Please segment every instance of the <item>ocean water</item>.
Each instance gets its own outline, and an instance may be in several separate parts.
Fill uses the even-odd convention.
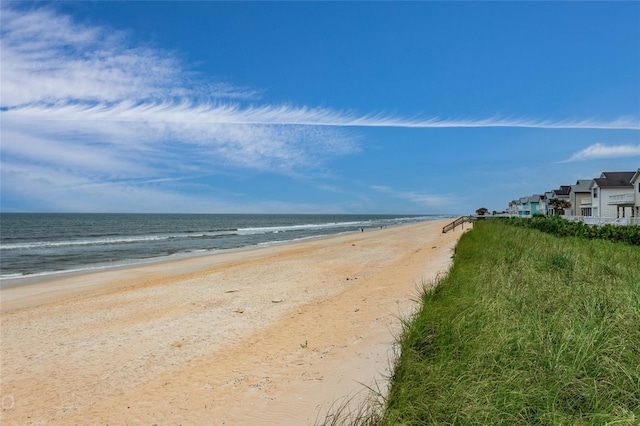
[[[284,242],[390,226],[405,223],[439,219],[445,216],[431,215],[424,216],[388,215],[265,215],[243,214],[76,214],[0,213],[0,283],[15,279],[76,271],[108,268],[170,258],[182,257]]]

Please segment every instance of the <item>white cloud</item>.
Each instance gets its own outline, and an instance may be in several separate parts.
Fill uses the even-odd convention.
[[[124,99],[142,99],[166,94],[166,88],[175,86],[171,83],[180,76],[180,69],[174,61],[151,50],[126,46],[124,34],[96,27],[90,28],[72,21],[69,17],[58,14],[51,9],[45,8],[23,11],[3,6],[2,26],[3,48],[2,74],[3,78],[2,96],[4,105],[24,105],[39,101],[57,102],[77,99],[109,102]]]
[[[589,120],[547,120],[494,118],[480,119],[405,119],[391,116],[377,115],[359,115],[330,109],[283,106],[241,107],[239,103],[221,102],[198,102],[183,98],[159,101],[138,102],[124,101],[116,103],[110,102],[97,103],[93,102],[62,102],[51,104],[42,102],[19,106],[10,107],[5,114],[13,119],[48,120],[68,121],[75,120],[98,120],[102,122],[132,122],[163,123],[166,131],[181,123],[183,128],[192,129],[205,126],[223,125],[232,126],[304,126],[333,127],[389,127],[412,128],[478,128],[501,127],[557,129],[587,129],[640,130],[640,118],[624,117],[609,121]]]
[[[325,129],[271,122],[259,123],[240,123],[235,117],[239,108],[234,102],[255,98],[257,92],[234,87],[226,83],[210,83],[185,70],[169,52],[131,45],[125,33],[103,28],[84,26],[50,8],[28,9],[13,8],[2,4],[2,83],[0,91],[2,102],[2,153],[41,165],[68,167],[82,175],[84,169],[114,174],[157,176],[202,170],[214,167],[231,166],[293,175],[298,170],[315,166],[329,156],[346,154],[356,150],[355,139],[338,129]]]
[[[453,204],[453,198],[451,195],[443,194],[429,194],[407,191],[398,191],[386,186],[374,185],[371,188],[379,192],[385,193],[396,198],[407,200],[419,205],[431,208],[443,207]]]
[[[620,158],[636,156],[640,156],[640,144],[635,145],[631,144],[625,145],[607,145],[600,143],[596,143],[580,151],[575,153],[568,159],[562,162],[570,162],[592,160],[608,158]]]

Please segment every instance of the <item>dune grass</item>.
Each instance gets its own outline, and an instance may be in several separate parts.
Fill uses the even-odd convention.
[[[512,226],[496,221],[483,221],[460,239],[451,271],[434,289],[423,294],[421,310],[406,325],[400,342],[401,356],[394,370],[384,415],[379,424],[425,425],[429,424],[640,424],[640,249],[623,244],[572,237],[559,238],[530,229]]]
[[[533,229],[513,226],[500,221],[481,221],[458,242],[453,267],[434,289],[422,293],[420,311],[406,323],[399,341],[401,354],[395,365],[383,411],[377,410],[375,418],[364,416],[341,424],[391,425],[466,424],[497,425],[571,425],[640,424],[640,248],[621,243],[572,237],[559,238]]]

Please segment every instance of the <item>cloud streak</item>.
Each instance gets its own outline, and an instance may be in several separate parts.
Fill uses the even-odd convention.
[[[596,143],[580,151],[573,154],[569,159],[562,161],[562,163],[592,160],[614,158],[620,158],[636,156],[640,156],[640,144],[635,145],[631,144],[623,145],[607,145],[600,143]]]
[[[14,119],[71,121],[86,120],[112,122],[144,122],[157,121],[167,123],[181,123],[194,126],[207,124],[218,125],[265,125],[339,127],[387,127],[410,128],[491,128],[500,127],[554,129],[598,129],[621,130],[640,130],[640,120],[632,117],[622,117],[611,121],[593,120],[558,120],[512,119],[495,117],[483,119],[443,119],[439,118],[417,119],[407,119],[379,114],[362,115],[320,108],[281,106],[243,107],[237,103],[207,102],[194,102],[189,99],[173,99],[165,101],[139,102],[124,101],[116,103],[84,103],[74,102],[51,104],[35,103],[7,108],[6,115]]]

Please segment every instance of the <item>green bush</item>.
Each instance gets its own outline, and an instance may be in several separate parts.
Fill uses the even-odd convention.
[[[616,226],[609,224],[602,226],[592,225],[588,225],[582,222],[572,222],[567,220],[560,216],[550,216],[536,215],[531,218],[520,218],[516,217],[507,219],[506,222],[511,225],[532,228],[560,237],[567,237],[571,236],[592,239],[602,239],[617,242],[621,242],[633,245],[640,246],[640,226]]]

